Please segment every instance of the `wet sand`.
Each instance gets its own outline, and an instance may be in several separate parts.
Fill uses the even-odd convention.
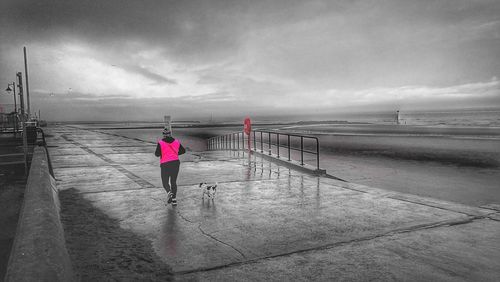
[[[327,173],[351,182],[402,192],[477,206],[500,202],[500,190],[497,185],[500,181],[500,128],[426,127],[418,126],[376,125],[370,124],[331,125],[269,126],[266,129],[279,129],[286,132],[304,133],[318,137],[321,145],[321,168],[326,169]],[[241,130],[237,127],[222,128],[184,128],[174,129],[175,136],[182,141],[184,145],[194,151],[202,151],[206,149],[206,138]],[[159,129],[130,129],[128,130],[105,130],[104,132],[150,141],[153,145],[159,136]],[[306,156],[306,162],[314,163],[312,156]]]
[[[435,127],[384,125],[319,125],[315,126],[288,127],[283,129],[312,134],[319,137],[321,144],[321,164],[329,173],[349,181],[396,191],[478,206],[494,203],[500,203],[500,190],[498,186],[500,179],[500,128],[460,127]]]

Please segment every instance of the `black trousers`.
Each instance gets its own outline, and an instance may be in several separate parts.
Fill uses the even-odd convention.
[[[175,161],[172,161],[164,163],[161,164],[161,177],[163,186],[167,192],[172,192],[173,196],[173,198],[176,198],[177,188],[177,184],[176,182],[179,171],[180,163],[179,159]]]

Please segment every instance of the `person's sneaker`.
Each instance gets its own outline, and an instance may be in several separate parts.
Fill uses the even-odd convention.
[[[172,200],[173,194],[170,192],[168,192],[167,197],[167,202],[168,204],[172,202]]]
[[[172,205],[175,206],[177,205],[177,202],[175,198],[173,198],[172,201]]]

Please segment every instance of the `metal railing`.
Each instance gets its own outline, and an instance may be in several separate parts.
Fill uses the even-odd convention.
[[[214,137],[208,139],[208,150],[245,150],[245,149],[265,154],[272,155],[274,150],[276,158],[286,157],[288,161],[292,161],[292,156],[291,152],[295,151],[300,153],[300,164],[304,167],[304,154],[315,155],[316,166],[317,170],[320,170],[319,165],[320,154],[319,145],[319,141],[317,137],[297,134],[293,134],[281,132],[258,130],[252,130],[251,133],[252,138],[248,139],[249,136],[242,132],[236,132]],[[310,140],[313,142],[312,146],[305,146],[305,140]],[[316,150],[309,150],[305,147],[311,147]],[[286,153],[285,156],[281,153],[284,149]]]

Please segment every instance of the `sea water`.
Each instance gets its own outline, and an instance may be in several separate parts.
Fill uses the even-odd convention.
[[[500,111],[490,110],[484,110],[482,111],[462,111],[420,112],[400,112],[400,123],[404,124],[415,125],[446,126],[457,126],[488,127],[500,127]]]
[[[500,110],[461,110],[439,111],[411,111],[399,110],[399,124],[404,125],[429,126],[448,126],[471,127],[500,127]],[[281,120],[288,121],[334,121],[350,123],[390,124],[397,124],[398,120],[398,115],[396,110],[392,111],[374,112],[352,112],[334,113],[313,116],[291,117]]]

